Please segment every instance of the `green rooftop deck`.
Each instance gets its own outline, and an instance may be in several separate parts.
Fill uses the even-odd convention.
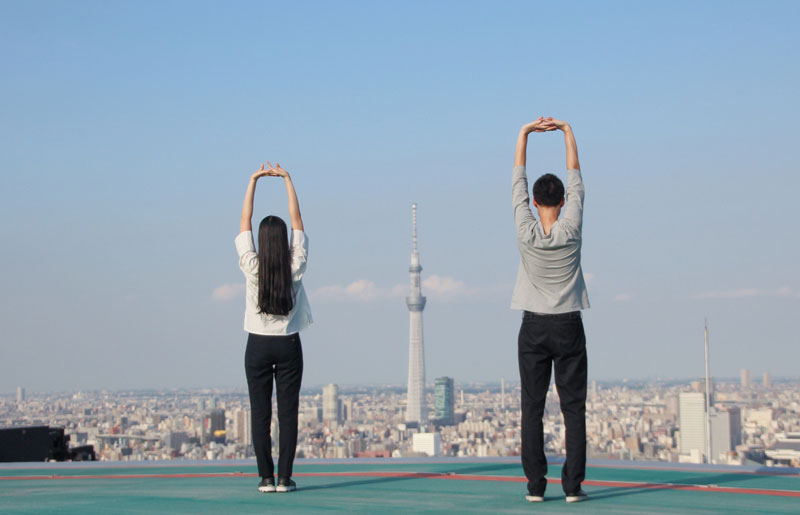
[[[526,512],[623,513],[800,513],[800,475],[797,470],[764,470],[625,462],[590,462],[584,487],[590,497],[586,502],[566,505],[559,481],[561,466],[552,463],[547,477],[551,478],[544,503],[531,505],[524,500],[525,480],[518,458],[446,460],[433,459],[297,461],[294,471],[299,490],[288,494],[261,494],[256,491],[257,479],[255,461],[213,462],[0,464],[0,513],[95,513],[219,513],[223,514],[277,512],[312,513],[350,512],[355,513],[522,513]]]

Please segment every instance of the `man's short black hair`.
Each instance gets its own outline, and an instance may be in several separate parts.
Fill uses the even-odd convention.
[[[558,206],[564,197],[565,191],[562,181],[555,175],[548,173],[538,178],[534,184],[533,189],[533,196],[538,205],[552,207]]]

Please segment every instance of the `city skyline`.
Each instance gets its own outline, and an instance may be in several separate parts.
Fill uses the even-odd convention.
[[[588,451],[591,458],[739,465],[798,466],[800,458],[796,445],[800,438],[800,380],[782,387],[742,386],[741,381],[717,382],[710,427],[712,458],[707,460],[703,380],[670,385],[599,385],[593,380],[587,409]],[[300,393],[298,456],[310,458],[396,458],[428,456],[518,456],[520,451],[519,384],[512,384],[510,402],[504,403],[505,383],[495,386],[454,384],[451,377],[439,377],[434,391],[426,393],[426,402],[432,407],[431,418],[418,426],[405,423],[406,389],[365,388],[349,389],[330,384],[317,391]],[[0,426],[16,427],[47,426],[59,428],[68,436],[71,447],[92,446],[98,459],[127,461],[196,459],[209,460],[253,458],[247,420],[250,415],[247,392],[216,389],[197,391],[102,392],[31,396],[22,400],[0,397]],[[565,432],[556,388],[548,390],[544,429],[548,456],[563,456]],[[273,419],[273,434],[278,429]]]
[[[464,381],[517,377],[516,345],[520,314],[508,308],[519,257],[508,194],[518,127],[544,114],[570,121],[577,140],[586,188],[583,262],[592,308],[584,312],[590,378],[702,377],[704,317],[713,333],[713,377],[735,377],[743,367],[753,370],[752,381],[794,375],[800,347],[793,321],[800,303],[798,215],[794,207],[800,179],[790,152],[795,142],[800,72],[793,50],[800,46],[798,2],[575,3],[568,6],[536,3],[363,3],[299,5],[247,1],[223,7],[180,0],[154,6],[88,1],[77,4],[7,2],[0,5],[0,54],[5,65],[0,91],[7,99],[0,126],[0,231],[3,235],[0,392],[150,388],[244,386],[243,284],[233,245],[247,180],[264,160],[277,161],[293,175],[309,243],[308,267],[303,279],[315,321],[303,335],[305,384],[403,383],[407,380],[408,320],[403,309],[408,283],[407,205],[413,201],[424,207],[425,307],[426,375]],[[551,172],[564,177],[564,142],[554,134],[533,134],[529,143],[528,176]],[[285,192],[279,180],[266,178],[257,187],[254,216],[287,215]]]

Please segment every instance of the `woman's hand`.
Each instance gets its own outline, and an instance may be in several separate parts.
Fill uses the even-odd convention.
[[[289,177],[289,173],[285,170],[283,170],[277,161],[274,167],[267,160],[267,165],[269,166],[269,170],[267,171],[267,175],[286,178]]]
[[[265,169],[264,165],[262,162],[260,169],[253,174],[251,176],[251,181],[255,182],[256,181],[261,177],[265,176],[270,175],[270,170]]]
[[[549,117],[543,120],[543,124],[546,130],[556,130],[566,131],[570,129],[570,125],[567,122],[552,118],[553,117]]]

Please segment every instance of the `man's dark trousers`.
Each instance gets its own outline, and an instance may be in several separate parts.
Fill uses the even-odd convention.
[[[553,315],[533,313],[525,311],[518,339],[518,357],[522,390],[521,394],[522,418],[522,465],[528,481],[528,489],[531,495],[543,495],[546,487],[547,464],[544,449],[542,419],[551,376],[551,367],[555,366],[555,381],[566,428],[566,449],[567,457],[562,470],[562,486],[566,494],[577,493],[585,477],[586,448],[585,409],[587,385],[587,360],[585,336],[580,311]]]

